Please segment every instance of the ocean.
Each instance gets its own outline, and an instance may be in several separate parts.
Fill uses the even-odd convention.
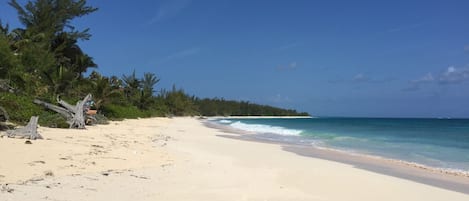
[[[359,154],[389,159],[457,173],[469,175],[469,119],[433,119],[389,118],[295,118],[291,119],[281,118],[233,119],[229,118],[212,120],[216,123],[249,133],[254,137],[263,140],[312,146],[316,148],[332,149],[354,154]]]

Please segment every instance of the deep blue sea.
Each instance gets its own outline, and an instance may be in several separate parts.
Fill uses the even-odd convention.
[[[319,148],[325,148],[345,151],[351,153],[369,155],[424,165],[429,167],[467,173],[469,172],[469,119],[421,119],[399,118],[313,118],[309,119],[223,119],[213,120],[218,123],[255,134],[256,137],[267,140],[302,144]]]

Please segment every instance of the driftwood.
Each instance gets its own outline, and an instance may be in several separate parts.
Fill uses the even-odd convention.
[[[66,118],[66,119],[70,119],[72,118],[72,114],[67,110],[66,109],[49,103],[36,99],[33,102],[37,104],[41,105],[60,114]]]
[[[92,99],[92,98],[91,94],[89,94],[82,100],[77,102],[76,106],[71,105],[57,97],[57,101],[60,105],[61,107],[42,101],[38,100],[34,100],[34,103],[41,105],[60,114],[66,118],[67,122],[70,126],[70,128],[74,128],[83,129],[85,128],[86,120],[85,108],[84,107],[85,103],[86,103]]]
[[[14,137],[27,138],[32,140],[39,139],[43,139],[41,135],[37,132],[38,120],[39,117],[37,116],[32,116],[30,119],[30,120],[26,126],[22,128],[20,128],[13,130],[8,130],[7,132],[7,136],[10,137]]]

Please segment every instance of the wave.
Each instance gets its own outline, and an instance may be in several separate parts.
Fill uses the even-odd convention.
[[[265,133],[282,135],[289,136],[298,136],[303,132],[302,130],[283,128],[285,127],[274,126],[259,124],[246,124],[239,121],[230,124],[231,127],[242,130],[251,132],[260,133]]]
[[[223,119],[224,120],[220,120],[219,123],[225,124],[229,124],[233,122],[232,121]]]

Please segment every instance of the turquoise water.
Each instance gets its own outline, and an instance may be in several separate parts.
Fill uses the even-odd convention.
[[[313,118],[311,119],[229,119],[217,120],[217,122],[238,129],[256,133],[257,137],[270,140],[311,145],[322,148],[328,148],[381,157],[420,164],[431,167],[468,173],[469,169],[469,119],[416,119],[384,118]]]

